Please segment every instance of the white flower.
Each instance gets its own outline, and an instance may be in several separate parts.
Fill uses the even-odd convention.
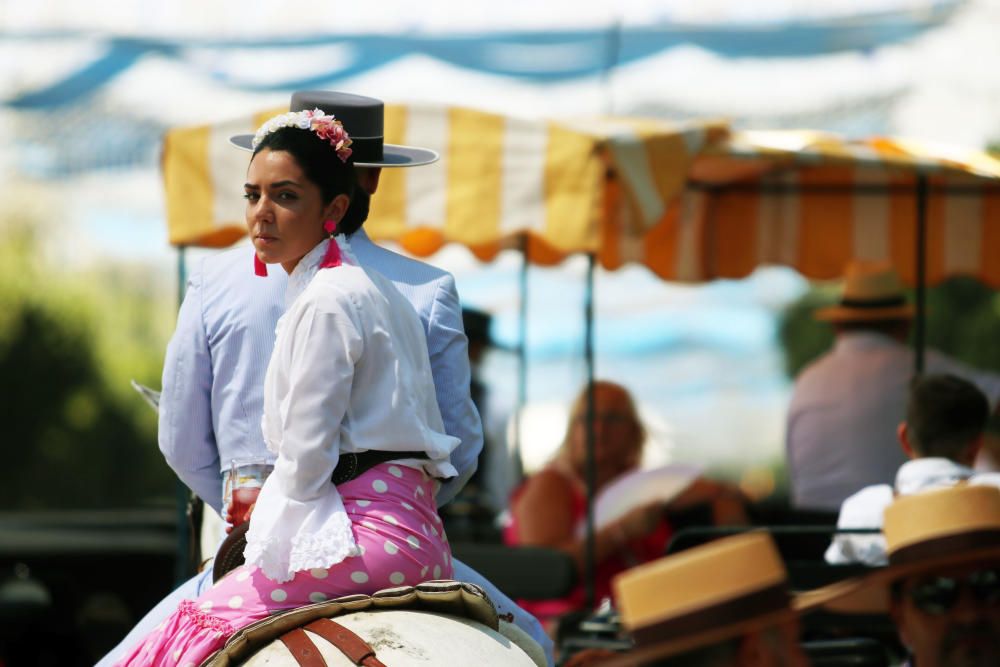
[[[327,116],[319,107],[310,111],[306,110],[295,112],[287,112],[268,119],[256,132],[250,146],[255,150],[267,135],[284,127],[292,127],[305,130],[313,130],[313,123],[319,121],[321,126],[324,121],[334,122],[334,115]],[[340,152],[342,148],[343,140],[333,146]]]

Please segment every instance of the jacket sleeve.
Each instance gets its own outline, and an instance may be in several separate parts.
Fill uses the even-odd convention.
[[[470,390],[471,373],[468,352],[468,343],[462,322],[460,302],[453,277],[447,274],[438,284],[429,321],[428,349],[437,400],[446,433],[459,439],[460,443],[451,455],[451,462],[459,472],[458,476],[447,481],[439,489],[436,500],[439,507],[451,500],[461,489],[476,471],[478,458],[483,446],[483,432],[480,416],[472,400]]]
[[[167,347],[162,378],[162,390],[159,407],[158,444],[167,462],[184,484],[221,515],[222,509],[222,478],[216,441],[213,428],[211,402],[212,368],[202,309],[202,290],[201,275],[197,273],[191,275],[179,314],[176,329]]]

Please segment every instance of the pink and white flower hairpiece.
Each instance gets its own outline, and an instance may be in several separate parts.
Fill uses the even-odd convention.
[[[258,129],[252,141],[252,147],[254,151],[267,135],[279,129],[286,127],[292,127],[315,132],[322,139],[328,141],[335,150],[342,162],[346,162],[352,153],[351,147],[352,142],[341,122],[332,115],[325,115],[321,109],[317,108],[311,111],[307,110],[283,113],[268,120]]]

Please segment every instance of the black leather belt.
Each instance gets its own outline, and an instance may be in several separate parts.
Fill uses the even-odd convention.
[[[428,459],[426,452],[420,451],[399,451],[370,450],[358,453],[340,453],[339,460],[331,476],[331,480],[336,486],[355,479],[376,465],[392,460],[411,459]]]

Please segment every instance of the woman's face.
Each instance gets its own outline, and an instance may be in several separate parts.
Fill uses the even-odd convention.
[[[323,203],[319,187],[307,178],[294,157],[288,152],[263,149],[252,158],[248,171],[245,186],[247,228],[258,256],[266,264],[280,263],[289,274],[301,258],[318,244],[326,235],[322,224],[329,219],[339,222],[349,202],[347,195],[340,195],[328,204]]]
[[[640,432],[630,410],[627,397],[617,388],[598,385],[595,389],[594,402],[595,406],[593,423],[596,467],[599,484],[637,466],[639,462]],[[582,470],[586,460],[586,411],[584,407],[571,424],[571,453],[574,466]]]

